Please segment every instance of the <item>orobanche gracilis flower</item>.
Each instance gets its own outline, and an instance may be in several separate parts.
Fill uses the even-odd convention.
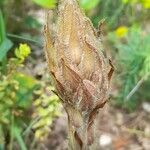
[[[108,99],[109,91],[110,88],[109,83],[113,72],[113,68],[110,61],[105,58],[102,51],[102,47],[100,39],[98,36],[97,32],[92,25],[91,21],[87,18],[81,10],[76,0],[62,0],[59,5],[58,17],[56,25],[56,30],[54,35],[52,35],[50,30],[52,26],[47,19],[47,23],[45,27],[45,40],[46,38],[45,46],[46,56],[48,63],[49,70],[56,90],[57,95],[59,96],[68,115],[69,130],[70,140],[72,146],[74,142],[76,146],[75,150],[76,149],[85,149],[85,146],[92,145],[94,142],[94,122],[96,115],[100,108],[102,108]]]

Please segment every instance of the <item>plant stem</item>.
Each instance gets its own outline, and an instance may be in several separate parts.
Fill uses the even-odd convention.
[[[94,120],[92,120],[92,124],[90,121],[89,123],[89,114],[82,114],[80,120],[79,117],[80,116],[77,116],[79,112],[76,112],[79,110],[75,110],[69,111],[68,112],[69,108],[67,108],[68,120],[68,130],[69,146],[69,150],[95,150],[99,149],[98,141],[98,137],[96,136],[100,136],[96,133],[98,126],[98,122],[97,124],[98,118],[96,117],[95,116]],[[79,123],[78,119],[81,121]]]
[[[13,150],[13,144],[14,136],[13,132],[14,122],[14,116],[12,112],[11,117],[11,124],[10,135],[10,139],[9,150]]]
[[[126,97],[126,99],[124,100],[128,101],[140,87],[145,80],[147,80],[147,79],[149,75],[150,74],[147,74],[141,78],[135,86]]]
[[[7,32],[7,36],[11,38],[14,38],[27,41],[34,43],[39,46],[42,47],[42,45],[38,42],[35,40],[31,39],[21,36],[8,33]]]

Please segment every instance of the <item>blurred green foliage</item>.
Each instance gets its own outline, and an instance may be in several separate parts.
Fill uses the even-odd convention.
[[[93,16],[91,16],[92,19],[95,25],[96,25],[98,21],[104,18],[106,18],[106,25],[108,29],[109,30],[113,30],[117,28],[118,26],[122,25],[131,26],[134,24],[141,24],[145,22],[150,19],[149,12],[150,14],[150,10],[148,6],[150,5],[150,1],[148,0],[110,0],[101,0],[99,4],[95,7],[97,8],[95,11]]]
[[[22,59],[24,60],[28,55],[29,53],[25,55],[24,54],[20,55],[21,57],[22,58],[18,57],[11,58],[5,62],[5,64],[2,63],[0,66],[0,115],[1,113],[0,120],[0,127],[1,131],[0,132],[3,135],[4,141],[8,135],[9,139],[7,142],[5,140],[5,143],[9,143],[9,147],[11,150],[13,145],[12,145],[14,138],[16,138],[20,144],[20,148],[21,146],[23,150],[25,146],[23,143],[23,140],[21,134],[22,123],[28,121],[29,121],[30,117],[26,116],[27,110],[29,110],[32,103],[33,96],[33,92],[38,86],[38,84],[36,80],[32,77],[24,74],[20,72],[17,71],[18,67],[22,67],[23,63]],[[29,46],[20,43],[20,46],[15,50],[20,53],[24,52],[24,49]],[[16,132],[14,131],[19,130]]]
[[[22,41],[25,41],[39,45],[37,40],[33,39],[30,32],[26,37],[21,35],[24,30],[34,31],[38,30],[41,26],[39,22],[33,16],[29,15],[25,16],[27,8],[31,6],[31,3],[24,2],[23,0],[4,0],[0,2],[0,6],[2,6],[0,12],[0,150],[9,149],[15,149],[17,143],[17,148],[24,150],[35,148],[39,143],[35,141],[43,139],[48,135],[48,131],[53,121],[53,119],[59,115],[59,104],[58,97],[51,92],[51,94],[47,94],[51,91],[45,91],[47,83],[47,81],[41,81],[32,76],[25,74],[23,70],[26,58],[28,57],[31,52],[31,48],[26,44],[18,44]],[[51,1],[44,1],[41,5],[42,6],[49,4],[48,8],[53,7],[54,3]],[[37,2],[40,6],[40,1],[36,1]],[[16,48],[12,49],[13,44]],[[32,137],[33,140],[28,141]],[[11,40],[8,38],[10,36]],[[32,28],[33,30],[29,30]]]
[[[35,108],[34,115],[35,118],[39,118],[37,122],[33,125],[33,129],[35,129],[35,137],[41,140],[45,140],[45,139],[50,132],[50,128],[49,128],[53,121],[53,118],[60,115],[60,112],[58,110],[59,106],[59,100],[57,96],[55,95],[49,94],[51,95],[42,94],[45,93],[44,88],[48,85],[44,85],[47,83],[43,83],[43,90],[37,90],[36,93],[39,97],[39,98],[35,100],[33,104]],[[49,87],[45,90],[50,91],[54,90],[54,88],[49,86]]]
[[[81,7],[85,10],[87,11],[92,9],[96,7],[99,3],[101,0],[80,0]]]
[[[5,29],[5,25],[3,16],[1,10],[0,11],[0,63],[4,57],[5,57],[7,53],[10,49],[12,46],[12,42],[7,38]]]
[[[114,32],[109,34],[109,36],[110,40],[118,52],[116,56],[116,62],[118,74],[116,80],[120,82],[120,85],[117,97],[117,104],[121,105],[126,108],[130,110],[133,110],[137,105],[138,104],[144,100],[149,100],[150,94],[147,93],[149,93],[149,89],[144,88],[145,85],[150,87],[150,82],[149,78],[150,72],[150,34],[149,34],[142,32],[140,28],[134,26],[128,30],[128,31],[125,32],[129,32],[123,36],[120,37],[121,34],[118,35],[118,32]],[[123,30],[122,28],[121,26],[121,30]]]
[[[52,92],[50,95],[44,94],[46,93],[44,90],[46,86],[46,83],[40,82],[33,77],[20,72],[19,69],[23,68],[25,59],[30,53],[30,47],[26,44],[20,44],[15,50],[16,57],[8,58],[6,65],[0,64],[0,115],[0,137],[1,141],[0,145],[3,149],[7,149],[9,146],[9,149],[13,149],[13,145],[14,141],[17,141],[21,149],[27,149],[27,144],[26,144],[22,133],[28,131],[28,135],[32,128],[35,130],[35,137],[40,139],[44,136],[49,135],[47,131],[52,123],[54,117],[58,116],[59,112],[58,107],[59,102],[58,101],[58,97],[53,95]],[[37,117],[39,118],[34,124],[30,125]],[[28,115],[31,111],[33,115]],[[49,93],[52,89],[48,89]],[[27,138],[27,134],[23,135]],[[25,129],[24,124],[26,124],[26,128]],[[8,137],[8,141],[6,141],[7,139]],[[34,99],[34,104],[33,102]]]
[[[34,0],[32,1],[39,5],[46,8],[54,8],[56,4],[56,0]]]
[[[143,7],[147,9],[150,8],[150,1],[148,0],[122,0],[123,3],[127,4],[128,3],[132,5],[138,4],[142,4]]]
[[[26,33],[29,32],[31,32],[27,34],[33,35],[34,32],[38,33],[38,31],[42,26],[41,24],[35,16],[34,18],[31,11],[34,6],[35,8],[34,4],[35,4],[32,0],[28,1],[20,0],[3,0],[1,1],[0,2],[0,8],[3,13],[5,24],[7,29],[7,33],[15,34],[20,35],[26,31]]]

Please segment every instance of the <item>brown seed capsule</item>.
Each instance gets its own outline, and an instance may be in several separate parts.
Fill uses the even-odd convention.
[[[56,24],[56,29],[55,38],[52,39],[49,28],[51,26],[47,23],[45,27],[45,40],[46,38],[45,46],[46,56],[48,63],[49,68],[56,90],[57,94],[63,102],[65,108],[68,114],[69,120],[71,122],[72,130],[74,130],[74,136],[77,141],[81,147],[85,144],[84,136],[82,133],[83,126],[85,126],[87,135],[89,130],[91,132],[92,126],[97,113],[99,109],[103,107],[106,102],[108,98],[109,92],[109,82],[113,72],[113,67],[111,63],[104,56],[102,52],[102,46],[99,38],[96,33],[96,31],[92,25],[91,21],[87,18],[81,10],[76,0],[63,0],[59,5],[58,20]],[[92,134],[91,133],[87,139],[87,143],[92,144]]]

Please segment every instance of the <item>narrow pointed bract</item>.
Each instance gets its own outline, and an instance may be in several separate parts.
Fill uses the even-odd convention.
[[[68,115],[68,119],[70,136],[70,144],[71,149],[90,149],[95,142],[94,123],[97,114],[100,108],[102,108],[108,99],[110,87],[110,81],[113,71],[113,67],[110,61],[105,58],[102,52],[102,45],[96,31],[92,25],[91,21],[87,18],[81,10],[76,0],[63,0],[59,5],[58,17],[56,25],[56,31],[53,39],[51,33],[52,26],[49,25],[49,20],[47,20],[47,24],[45,26],[45,48],[46,56],[50,73],[52,77],[54,86],[55,86],[57,95],[59,96],[63,103],[65,109]]]

